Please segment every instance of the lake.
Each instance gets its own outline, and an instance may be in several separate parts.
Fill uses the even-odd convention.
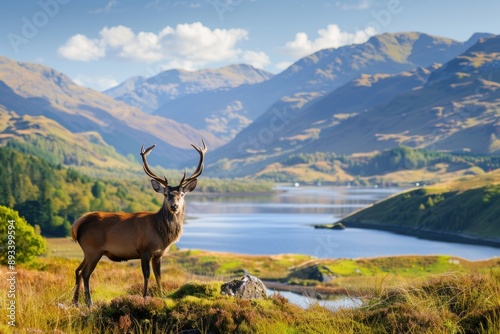
[[[353,211],[363,208],[402,190],[397,188],[322,187],[279,187],[276,194],[265,196],[188,196],[186,212],[187,218],[182,239],[176,244],[182,249],[195,249],[246,254],[281,254],[288,253],[312,255],[321,258],[347,258],[374,257],[398,255],[421,255],[438,254],[451,255],[471,260],[486,259],[500,255],[500,249],[491,247],[426,240],[375,230],[352,228],[340,231],[336,230],[315,229],[310,225],[333,223]]]

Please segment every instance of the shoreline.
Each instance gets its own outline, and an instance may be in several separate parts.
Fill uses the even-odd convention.
[[[276,291],[277,292],[291,292],[299,295],[306,296],[320,300],[328,300],[330,296],[344,296],[348,295],[352,296],[355,289],[351,290],[347,288],[338,287],[336,288],[332,287],[316,286],[304,286],[278,282],[266,280],[262,280],[267,289]],[[361,291],[357,297],[363,296],[362,295]]]
[[[500,239],[483,239],[463,234],[455,234],[435,231],[418,229],[377,223],[368,223],[352,221],[344,222],[342,223],[348,228],[357,228],[378,230],[390,232],[397,234],[415,237],[419,239],[447,242],[485,246],[497,248],[500,248]]]
[[[216,197],[229,197],[233,196],[238,197],[242,197],[265,196],[271,196],[282,193],[285,191],[276,190],[272,190],[274,191],[252,192],[194,192],[189,195],[191,197],[207,197],[211,198]]]

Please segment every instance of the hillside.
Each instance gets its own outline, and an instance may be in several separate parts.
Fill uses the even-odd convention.
[[[301,59],[284,71],[261,83],[252,85],[246,85],[223,91],[209,91],[170,101],[159,108],[153,113],[171,118],[181,123],[187,123],[198,129],[208,130],[226,141],[233,138],[235,134],[261,115],[267,110],[272,110],[273,104],[301,93],[302,98],[306,97],[306,102],[330,92],[363,74],[373,75],[379,73],[394,74],[420,67],[427,67],[435,63],[443,63],[462,53],[477,40],[478,36],[474,36],[468,41],[464,43],[420,33],[399,33],[397,34],[384,34],[372,37],[366,43],[322,50]],[[223,123],[223,127],[214,127],[214,123],[218,124]]]
[[[30,116],[36,116],[30,120],[35,123],[43,119],[35,117],[42,116],[55,122],[68,131],[74,133],[96,132],[105,143],[114,147],[117,153],[124,155],[132,154],[136,156],[143,143],[157,143],[157,150],[153,159],[165,166],[173,166],[184,165],[184,160],[192,158],[192,150],[189,143],[197,143],[203,137],[211,148],[217,147],[220,141],[210,134],[203,131],[198,131],[187,125],[160,117],[147,114],[122,102],[118,102],[110,97],[90,89],[78,86],[63,74],[45,66],[28,63],[16,62],[0,56],[0,106],[6,111],[16,113],[19,117]],[[36,125],[43,129],[44,125]],[[12,136],[17,135],[13,131]]]
[[[71,132],[53,120],[42,116],[18,115],[14,112],[8,112],[0,105],[0,146],[7,146],[15,148],[19,151],[39,156],[54,164],[102,169],[109,168],[114,168],[118,170],[130,169],[130,164],[136,159],[129,160],[117,153],[113,147],[104,142],[100,134],[94,131],[75,133]]]
[[[370,154],[375,151],[382,151],[401,145],[426,148],[436,150],[485,154],[498,152],[500,148],[498,137],[498,123],[500,107],[500,78],[498,68],[499,58],[496,49],[500,47],[500,37],[495,36],[480,41],[469,50],[444,65],[391,75],[362,75],[312,103],[303,103],[303,107],[295,107],[288,101],[279,102],[242,131],[230,142],[212,154],[209,161],[213,163],[220,159],[235,166],[240,166],[243,170],[236,169],[241,173],[256,174],[285,159],[293,153],[313,154],[317,152],[352,155],[359,153]]]
[[[462,55],[445,64],[439,69],[432,73],[427,83],[420,89],[402,94],[388,103],[362,115],[350,119],[338,127],[332,127],[322,132],[319,139],[315,144],[315,149],[326,150],[333,150],[339,153],[366,152],[377,150],[400,144],[416,147],[425,147],[442,150],[461,151],[469,151],[479,153],[494,153],[500,151],[500,145],[498,141],[500,109],[500,74],[498,70],[500,62],[500,35],[482,40]]]
[[[139,77],[132,78],[113,88],[104,91],[104,93],[118,100],[149,113],[157,109],[169,101],[207,91],[225,90],[247,84],[256,84],[270,79],[273,75],[270,73],[253,67],[249,65],[240,64],[238,65],[232,65],[216,69],[204,69],[196,71],[189,71],[177,69],[164,71],[149,78]],[[169,115],[167,113],[163,116],[168,116],[171,118],[176,114]]]
[[[386,230],[418,237],[458,242],[472,243],[500,247],[500,170],[480,176],[462,178],[456,181],[429,187],[410,190],[389,198],[342,219],[342,223],[347,227],[372,228]]]
[[[418,183],[427,185],[469,175],[482,175],[489,171],[500,168],[500,160],[498,156],[444,153],[400,146],[374,155],[340,155],[318,152],[310,154],[300,153],[290,155],[266,167],[255,175],[255,179],[262,179],[277,182],[295,182],[311,184],[323,184],[377,186],[396,185],[405,186],[411,186]]]
[[[379,105],[387,103],[402,93],[410,91],[425,84],[432,70],[439,67],[436,65],[430,69],[420,68],[411,71],[394,74],[364,74],[340,87],[331,93],[308,104],[306,102],[312,99],[303,95],[282,100],[274,105],[249,126],[241,131],[232,141],[213,153],[211,159],[228,158],[243,158],[257,154],[270,157],[294,150],[298,150],[318,139],[322,131],[330,127],[337,127],[350,118],[363,113]],[[264,129],[271,129],[271,125],[278,130],[264,137]],[[259,136],[266,140],[258,140]],[[250,138],[257,138],[257,140],[250,140]]]

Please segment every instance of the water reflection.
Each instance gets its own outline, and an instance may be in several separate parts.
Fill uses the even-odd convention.
[[[362,306],[362,301],[358,298],[344,297],[340,297],[334,300],[318,300],[314,298],[307,296],[295,293],[288,291],[276,291],[269,289],[267,289],[268,296],[272,296],[273,294],[277,293],[283,296],[288,299],[290,303],[296,304],[302,308],[306,309],[317,304],[328,309],[332,311],[337,310],[341,308],[354,308]]]

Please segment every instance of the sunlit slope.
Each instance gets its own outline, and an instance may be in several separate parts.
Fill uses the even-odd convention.
[[[0,145],[6,145],[21,151],[41,157],[53,163],[74,166],[83,166],[103,168],[128,168],[132,162],[116,152],[115,148],[105,143],[98,132],[93,131],[77,133],[72,133],[58,123],[44,116],[34,116],[26,115],[20,116],[14,112],[8,112],[0,105]]]
[[[399,194],[353,214],[341,220],[347,227],[351,226],[386,229],[417,236],[428,237],[434,237],[444,239],[466,241],[485,243],[489,241],[493,244],[500,245],[500,169],[480,176],[466,177],[453,182],[444,183],[434,186],[415,189]]]
[[[4,57],[0,57],[0,104],[8,111],[13,111],[18,115],[43,116],[58,123],[72,133],[95,132],[99,134],[106,143],[115,147],[116,151],[123,155],[131,154],[136,155],[142,144],[158,144],[157,153],[163,164],[171,166],[191,157],[190,143],[199,141],[202,136],[212,147],[216,147],[220,142],[208,132],[198,131],[189,126],[164,118],[147,114],[122,102],[117,101],[106,95],[96,91],[76,85],[66,75],[45,66],[30,63],[16,62]]]

